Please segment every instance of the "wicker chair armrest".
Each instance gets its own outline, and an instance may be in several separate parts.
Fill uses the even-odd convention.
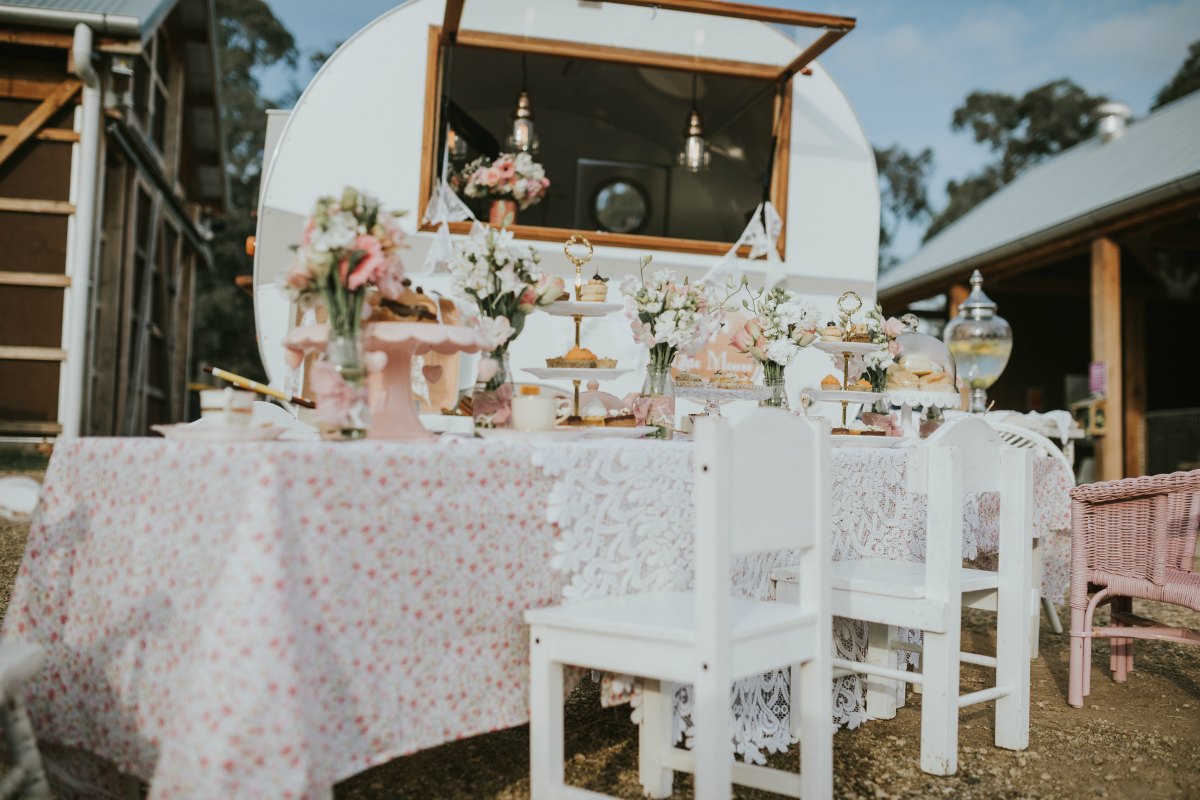
[[[1089,504],[1096,504],[1147,497],[1161,494],[1190,493],[1200,492],[1200,469],[1188,472],[1178,472],[1167,474],[1129,478],[1118,480],[1088,484],[1073,488],[1070,493],[1073,500]]]

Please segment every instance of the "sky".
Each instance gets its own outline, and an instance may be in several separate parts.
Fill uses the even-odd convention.
[[[1182,63],[1189,44],[1200,38],[1200,0],[903,0],[755,0],[762,4],[856,17],[858,27],[819,60],[842,88],[857,112],[869,139],[877,146],[900,145],[909,150],[931,147],[935,160],[930,187],[934,208],[944,205],[946,180],[963,177],[989,160],[989,152],[967,133],[951,131],[952,110],[974,89],[1018,94],[1064,76],[1091,92],[1130,104],[1136,117],[1146,115],[1156,93]],[[293,32],[301,51],[324,50],[343,40],[399,2],[391,0],[267,0],[278,18]],[[291,82],[302,87],[312,75],[304,68],[294,76],[277,71],[267,76],[263,86],[269,94],[284,95]],[[923,227],[907,226],[898,239],[897,252],[902,258],[916,250]]]

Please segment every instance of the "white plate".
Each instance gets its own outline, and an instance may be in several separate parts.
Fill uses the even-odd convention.
[[[884,349],[886,345],[880,344],[857,342],[834,342],[816,341],[812,345],[822,351],[832,355],[841,355],[847,353],[854,355],[862,355]]]
[[[584,438],[640,438],[657,430],[655,426],[638,426],[630,427],[608,426],[586,426],[581,428],[584,433]]]
[[[565,380],[595,380],[599,381],[612,380],[634,371],[632,368],[545,368],[522,368],[527,372],[541,379],[548,380],[560,379]]]
[[[265,441],[277,439],[290,429],[283,426],[270,425],[237,427],[229,427],[206,424],[196,424],[181,423],[170,425],[155,425],[151,428],[169,440],[182,441],[217,442],[222,441]]]
[[[568,300],[566,301],[557,301],[540,309],[547,313],[556,316],[602,317],[618,311],[624,307],[621,303],[605,302],[589,302]],[[569,287],[567,291],[573,291],[573,287]]]
[[[842,447],[892,448],[906,441],[906,437],[849,435],[831,435],[831,447]]]
[[[489,439],[535,441],[569,441],[583,438],[583,431],[576,427],[557,427],[551,430],[539,431],[525,431],[509,428],[489,428],[475,427],[475,433],[482,438]]]
[[[871,404],[885,396],[881,393],[866,391],[826,390],[811,387],[801,390],[801,395],[807,394],[815,402],[842,402],[864,404]]]

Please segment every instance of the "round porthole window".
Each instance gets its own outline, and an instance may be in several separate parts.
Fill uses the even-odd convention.
[[[618,233],[636,233],[645,227],[649,216],[649,199],[642,187],[625,178],[614,178],[601,185],[594,195],[591,212],[595,223],[599,230]]]

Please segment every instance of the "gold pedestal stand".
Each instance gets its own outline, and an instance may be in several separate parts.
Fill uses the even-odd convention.
[[[575,302],[581,302],[582,275],[582,267],[592,259],[594,252],[593,246],[588,239],[580,234],[573,234],[564,244],[563,250],[567,260],[575,266]],[[581,417],[580,404],[580,391],[581,379],[572,379],[573,389],[573,401],[574,416]],[[575,328],[575,348],[581,348],[581,327],[582,315],[576,314],[572,316]],[[573,245],[581,245],[586,248],[586,253],[576,256],[571,249]]]

